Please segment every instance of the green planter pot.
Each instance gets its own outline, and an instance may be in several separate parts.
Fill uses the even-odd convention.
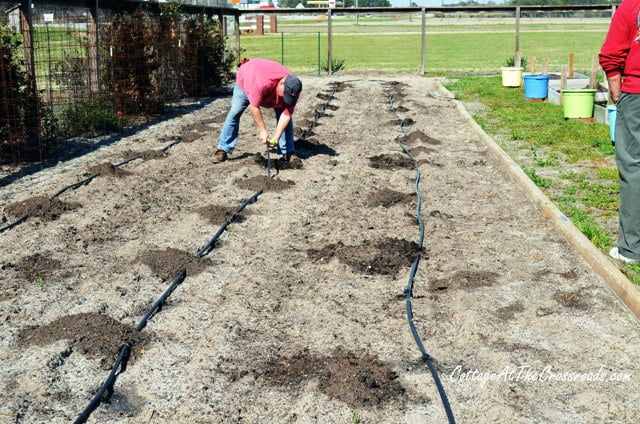
[[[594,102],[596,90],[594,89],[566,89],[562,91],[562,100],[564,115],[564,119],[592,118],[594,110]]]

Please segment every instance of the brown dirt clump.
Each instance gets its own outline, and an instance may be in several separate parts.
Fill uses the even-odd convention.
[[[588,305],[582,294],[581,289],[576,291],[566,292],[558,292],[554,295],[554,299],[563,306],[576,309],[583,310],[588,309]]]
[[[200,133],[205,134],[209,132],[215,131],[215,128],[209,126],[202,123],[197,123],[189,125],[185,128],[185,129],[189,131],[195,131]]]
[[[317,98],[323,100],[327,100],[331,99],[331,95],[322,93],[320,93],[316,95]]]
[[[123,152],[122,157],[125,161],[134,158],[139,158],[143,160],[148,160],[165,158],[169,155],[161,150],[157,150],[149,149],[148,150],[138,151],[127,150]]]
[[[33,285],[43,287],[51,282],[59,271],[61,267],[60,261],[49,258],[37,253],[26,257],[24,257],[17,264],[7,263],[0,265],[0,270],[5,270],[14,269],[16,273],[16,279],[4,278],[0,284],[0,301],[10,299],[19,294],[23,289]],[[28,282],[25,286],[24,282]]]
[[[515,318],[515,314],[524,312],[525,308],[523,303],[519,301],[511,304],[507,306],[499,308],[494,312],[496,316],[504,321],[507,321]]]
[[[432,145],[438,145],[442,144],[442,142],[429,136],[421,130],[416,130],[408,134],[406,138],[403,142],[403,144],[412,144],[417,141],[421,141],[427,144]]]
[[[397,191],[386,188],[383,188],[375,192],[370,195],[367,202],[369,206],[377,207],[375,206],[389,207],[399,203],[406,204],[410,203],[415,197],[414,193],[407,194]]]
[[[38,217],[44,220],[57,220],[64,212],[72,211],[81,207],[80,203],[71,203],[63,202],[57,199],[52,200],[45,196],[36,196],[5,206],[5,213],[12,216],[17,217],[27,216],[30,217]]]
[[[253,371],[256,378],[262,378],[268,385],[299,389],[309,380],[317,379],[319,390],[328,396],[341,400],[353,408],[369,408],[378,406],[388,402],[405,402],[406,390],[401,384],[397,375],[388,364],[371,355],[361,355],[338,348],[333,352],[332,356],[311,355],[307,349],[289,357],[275,356],[260,364]]]
[[[341,92],[349,88],[351,88],[355,87],[351,84],[343,82],[337,82],[333,87],[335,88],[335,92]]]
[[[410,109],[407,108],[403,106],[398,106],[395,108],[397,112],[404,113],[409,111]]]
[[[426,147],[422,146],[418,146],[409,149],[410,151],[414,156],[423,153],[434,153],[435,151],[436,150]]]
[[[375,242],[365,241],[359,246],[348,246],[340,242],[328,245],[320,249],[308,249],[307,253],[310,259],[317,262],[329,260],[334,257],[358,271],[366,274],[395,275],[400,269],[411,266],[412,261],[419,252],[419,247],[417,243],[401,239],[387,238]]]
[[[195,131],[189,131],[179,136],[180,140],[185,143],[191,143],[203,137],[203,136],[204,135],[199,132]]]
[[[296,156],[290,157],[290,161],[286,161],[281,157],[271,158],[271,165],[272,169],[282,170],[287,169],[300,169],[303,167],[303,163],[300,157]],[[260,153],[256,153],[253,157],[253,162],[257,165],[265,169],[269,168],[267,158]],[[297,147],[300,148],[301,146],[300,140],[298,140]]]
[[[369,158],[370,162],[370,166],[377,169],[389,169],[393,170],[401,168],[410,169],[414,168],[414,164],[413,160],[409,157],[405,155],[401,154],[383,154],[375,156]]]
[[[49,258],[39,253],[22,258],[15,266],[18,278],[26,281],[46,284],[61,267],[60,261]]]
[[[240,188],[256,191],[262,189],[266,191],[281,191],[289,188],[296,184],[295,182],[287,180],[273,179],[266,176],[257,176],[253,177],[244,179],[236,179],[235,184]]]
[[[142,253],[138,258],[138,262],[145,264],[150,268],[154,276],[165,279],[174,279],[180,270],[186,269],[187,275],[198,275],[211,264],[211,260],[207,258],[198,258],[193,255],[181,250],[170,248],[162,250],[152,250]]]
[[[400,119],[396,119],[389,121],[388,125],[393,126],[401,126],[405,127],[413,125],[416,122],[411,118],[406,118],[402,119],[398,118]]]
[[[145,344],[148,340],[148,336],[138,332],[132,327],[121,323],[106,315],[95,313],[83,313],[72,315],[68,315],[58,319],[45,326],[23,329],[18,336],[18,342],[19,346],[46,345],[61,340],[66,339],[70,341],[71,349],[90,358],[97,358],[100,362],[101,367],[107,369],[112,367],[123,343],[133,341],[136,345]]]
[[[118,167],[116,167],[111,162],[105,162],[100,164],[90,167],[85,171],[85,175],[89,176],[90,175],[106,176],[121,177],[131,175],[131,173]]]
[[[234,215],[237,208],[218,205],[208,205],[198,209],[198,213],[212,224],[217,225],[221,225]],[[245,220],[245,216],[250,214],[251,212],[244,208],[242,214],[238,214],[233,217],[233,222],[241,222]]]
[[[487,271],[459,271],[452,276],[432,281],[428,284],[431,291],[440,291],[460,289],[474,289],[474,288],[491,286],[497,283],[498,273]]]

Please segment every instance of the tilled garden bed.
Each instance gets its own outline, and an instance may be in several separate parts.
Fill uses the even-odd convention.
[[[640,422],[638,323],[498,164],[450,101],[439,94],[437,81],[411,77],[382,79],[348,78],[303,78],[304,90],[294,116],[301,162],[292,167],[277,166],[277,155],[271,154],[275,179],[267,179],[266,157],[248,112],[243,118],[239,146],[226,163],[214,164],[212,158],[229,98],[218,100],[196,112],[154,126],[103,149],[18,180],[0,190],[3,226],[28,215],[25,221],[0,234],[0,322],[0,422],[70,422],[82,412],[105,379],[123,343],[131,341],[131,356],[114,385],[114,394],[93,412],[88,422],[254,422],[344,422],[408,423],[447,422],[440,398],[407,324],[404,292],[414,257],[421,256],[412,293],[415,324],[438,370],[457,422]],[[404,142],[420,167],[421,212],[426,226],[424,247],[418,246],[414,163],[395,141]],[[186,278],[140,332],[134,328],[179,272],[185,268]],[[231,223],[207,255],[194,257],[223,223]],[[95,175],[90,181],[49,200],[59,189]],[[260,189],[258,200],[235,216],[236,208]],[[605,375],[603,379],[567,377],[562,373]],[[270,127],[275,127],[271,111],[264,112]],[[114,168],[112,164],[138,156],[135,160]],[[626,381],[611,381],[627,373]]]

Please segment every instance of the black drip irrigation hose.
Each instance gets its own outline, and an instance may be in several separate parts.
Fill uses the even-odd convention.
[[[262,194],[264,190],[259,190],[252,196],[248,199],[243,202],[236,210],[221,226],[212,238],[208,241],[206,245],[201,248],[195,255],[195,256],[199,258],[204,256],[210,252],[213,248],[216,242],[228,226],[243,209],[248,205],[257,201],[258,196]]]
[[[424,238],[425,228],[421,213],[422,198],[419,191],[419,184],[421,176],[419,165],[416,159],[402,143],[399,136],[396,141],[407,155],[414,161],[414,165],[416,169],[415,190],[417,197],[416,216],[419,224],[420,230],[418,246],[419,246],[419,252],[413,260],[407,286],[404,292],[408,323],[414,339],[421,353],[422,358],[427,365],[434,380],[449,422],[451,424],[455,424],[455,419],[443,385],[431,357],[426,350],[413,320],[412,305],[413,288],[415,276],[419,264],[424,242]],[[396,108],[394,104],[393,94],[386,90],[385,91],[389,99],[391,111],[399,118]],[[407,135],[404,126],[404,120],[400,120],[400,130],[405,138]]]
[[[80,424],[85,422],[93,410],[95,410],[102,400],[108,398],[111,394],[116,380],[118,367],[121,368],[120,372],[124,371],[132,347],[132,343],[127,343],[121,347],[120,354],[111,372],[96,395],[82,413],[73,424]],[[229,218],[223,223],[215,234],[195,255],[198,258],[205,256],[213,249],[217,240],[224,232],[229,225],[245,207],[257,201],[258,197],[265,191],[261,189],[252,196],[243,202]],[[150,318],[158,311],[159,311],[166,300],[180,284],[182,284],[186,278],[186,269],[182,269],[162,295],[151,307],[135,328],[139,332],[145,328]],[[303,131],[303,134],[311,130],[335,94],[336,86],[335,84],[329,100],[323,106],[321,114],[316,111],[315,118],[307,130]],[[268,175],[271,179],[270,160],[268,146],[267,145]],[[115,166],[122,165],[138,158],[137,156]],[[181,141],[176,141],[165,148],[167,149]],[[107,397],[103,396],[108,392]]]
[[[138,332],[145,328],[148,321],[155,312],[160,310],[162,306],[166,300],[172,293],[178,285],[184,281],[186,277],[186,269],[182,269],[166,290],[159,299],[155,302],[135,328]]]
[[[120,368],[120,374],[126,369],[126,365],[131,351],[131,343],[126,343],[121,346],[119,355],[109,375],[89,404],[73,423],[76,424],[82,424],[86,422],[90,415],[104,399],[108,399],[113,392],[113,387]]]
[[[66,186],[61,189],[49,198],[52,200],[58,197],[67,191],[76,189],[84,185],[88,184],[94,179],[100,175],[98,174],[92,174],[82,180],[77,182]],[[0,234],[20,224],[28,219],[30,215],[26,215],[19,218],[12,223],[0,228]],[[143,156],[136,156],[118,163],[113,166],[117,168],[133,161],[142,157]],[[180,139],[172,142],[160,150],[166,153],[170,148],[181,142]]]

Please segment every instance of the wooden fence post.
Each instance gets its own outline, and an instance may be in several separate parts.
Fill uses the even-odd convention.
[[[26,114],[26,124],[29,142],[33,145],[40,143],[40,115],[35,66],[34,44],[33,39],[32,0],[22,0],[20,8],[20,27],[23,39],[25,76],[27,80],[27,88],[28,98]]]
[[[421,26],[422,24],[421,31],[421,60],[419,72],[419,76],[424,76],[425,72],[425,59],[426,37],[426,17],[425,8],[423,7],[421,11],[421,20],[422,18]]]
[[[34,81],[34,86],[36,77],[35,70],[35,61],[33,45],[33,34],[32,11],[32,0],[22,0],[20,10],[20,28],[23,39],[24,59],[25,73],[28,79]]]
[[[591,89],[595,89],[597,84],[596,77],[598,66],[598,60],[597,56],[593,56],[590,74],[589,87]]]
[[[548,74],[549,72],[549,63],[548,59],[543,59],[543,74]]]
[[[573,77],[574,79],[574,54],[575,53],[571,52],[569,54],[569,59],[568,78],[572,79]]]
[[[264,15],[256,15],[256,26],[255,35],[264,35]]]
[[[515,43],[514,66],[516,67],[520,67],[522,62],[521,61],[521,55],[519,43],[520,41],[520,6],[516,6],[516,13],[515,36]]]
[[[277,25],[277,15],[273,14],[274,15],[270,15],[270,32],[272,33],[276,33],[278,32]]]
[[[531,60],[531,73],[534,74],[536,73],[537,68],[536,57],[532,57]]]
[[[333,9],[329,8],[327,14],[328,12],[328,61],[327,66],[329,75],[332,75],[333,71],[332,66],[332,10]]]
[[[560,104],[562,104],[562,90],[566,89],[567,87],[567,66],[562,64],[561,68],[561,72],[560,97]]]
[[[98,48],[98,0],[91,0],[89,7],[90,8],[89,23],[87,30],[88,41],[87,48],[87,53],[89,72],[89,87],[91,92],[97,92],[99,88],[98,71],[99,67]]]
[[[234,15],[234,30],[236,49],[236,60],[238,67],[240,64],[241,60],[241,56],[240,33],[240,15],[237,11]]]

